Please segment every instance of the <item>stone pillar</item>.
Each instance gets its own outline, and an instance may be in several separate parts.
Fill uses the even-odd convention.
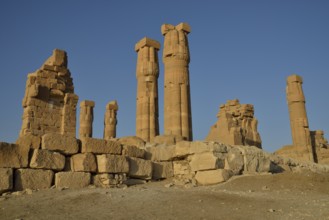
[[[117,115],[118,107],[117,101],[112,101],[107,104],[106,109],[104,123],[104,139],[108,139],[115,138],[116,136]]]
[[[62,127],[61,125],[62,130],[62,134],[71,136],[75,137],[76,135],[76,107],[78,100],[78,96],[74,94],[70,93],[67,93],[64,98],[64,104],[62,116]]]
[[[301,76],[296,75],[292,75],[287,78],[287,82],[286,93],[289,111],[292,137],[293,141],[293,145],[302,149],[302,148],[309,153],[309,160],[314,161],[313,151],[312,149],[310,133],[307,115],[306,113],[305,100],[304,94],[302,89],[302,85],[303,81]]]
[[[85,100],[80,103],[80,120],[79,137],[80,139],[84,137],[92,137],[92,132],[93,114],[93,109],[95,105],[96,104],[92,101]]]
[[[136,69],[137,85],[136,112],[136,135],[144,140],[149,142],[153,140],[153,138],[159,134],[158,109],[158,82],[159,70],[158,55],[157,53],[160,48],[160,43],[154,40],[145,37],[138,42],[135,46],[135,50],[138,54],[137,65]]]
[[[185,139],[190,141],[193,139],[192,134],[192,121],[191,110],[190,93],[189,70],[188,66],[190,61],[189,49],[187,36],[190,32],[190,26],[186,23],[180,23],[179,25],[175,26],[168,24],[162,25],[161,30],[164,37],[163,62],[165,70],[164,73],[164,131],[165,135],[176,135],[181,136]]]

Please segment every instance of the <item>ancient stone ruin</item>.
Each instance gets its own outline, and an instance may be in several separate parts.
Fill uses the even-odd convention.
[[[159,68],[157,55],[160,45],[157,41],[145,37],[136,44],[135,50],[138,54],[136,73],[137,78],[136,135],[117,138],[116,130],[118,105],[116,101],[109,102],[106,107],[104,122],[104,139],[93,138],[94,101],[88,100],[80,101],[80,116],[79,139],[76,138],[76,106],[79,98],[74,92],[73,81],[67,66],[67,56],[65,51],[55,49],[52,56],[34,73],[28,75],[23,105],[24,109],[22,127],[16,144],[0,142],[0,194],[8,191],[45,189],[50,187],[63,188],[81,188],[90,185],[107,188],[145,183],[151,180],[161,180],[171,177],[175,185],[193,186],[215,184],[224,182],[234,175],[289,171],[302,168],[318,172],[329,172],[329,166],[321,166],[314,163],[305,163],[292,159],[279,156],[282,155],[304,160],[313,160],[329,164],[328,142],[324,137],[322,131],[309,131],[305,107],[305,100],[301,86],[301,77],[295,75],[289,78],[287,91],[294,145],[283,149],[274,154],[270,154],[261,150],[261,140],[257,128],[257,120],[254,116],[253,104],[240,104],[238,100],[230,100],[220,107],[216,124],[212,126],[206,141],[192,141],[192,134],[189,71],[189,53],[187,35],[190,31],[190,26],[184,22],[176,26],[166,24],[160,29],[165,37],[164,44],[163,60],[165,68],[165,104],[165,135],[159,135],[158,112],[158,84]]]
[[[310,131],[309,126],[306,110],[305,102],[305,97],[303,92],[302,85],[303,81],[301,76],[295,74],[288,77],[287,82],[286,93],[290,119],[291,132],[292,134],[293,145],[284,147],[275,152],[280,155],[301,160],[322,163],[329,163],[329,148],[327,140],[323,137],[323,131]]]
[[[249,104],[240,104],[238,99],[233,100],[228,100],[227,103],[220,106],[219,112],[217,115],[218,121],[212,126],[208,135],[205,140],[208,141],[216,141],[222,143],[233,145],[246,145],[255,146],[261,149],[261,140],[260,135],[257,130],[258,121],[254,116],[254,109],[253,105]]]
[[[135,50],[138,54],[137,64],[136,71],[137,82],[136,115],[136,135],[146,141],[153,141],[155,136],[159,135],[158,108],[158,86],[159,68],[158,57],[157,53],[160,48],[160,43],[154,40],[145,37],[141,40],[135,45]]]

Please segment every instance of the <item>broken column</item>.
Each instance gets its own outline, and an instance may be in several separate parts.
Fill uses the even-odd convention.
[[[116,136],[117,115],[118,107],[117,101],[112,101],[107,104],[106,109],[104,123],[104,139],[108,139],[115,138]]]
[[[67,55],[65,51],[56,49],[53,52],[52,56],[47,59],[40,69],[33,73],[28,74],[26,85],[25,95],[22,103],[24,110],[22,119],[23,119],[22,127],[20,133],[20,138],[24,136],[29,135],[41,137],[43,134],[50,133],[55,133],[67,135],[75,137],[76,131],[76,105],[78,101],[78,96],[74,92],[73,79],[71,78],[71,74],[67,66]]]
[[[87,100],[80,102],[80,121],[79,134],[79,138],[88,137],[92,137],[92,133],[93,113],[93,109],[95,105],[96,104],[92,101]]]
[[[190,32],[190,26],[186,23],[180,23],[179,25],[175,26],[168,24],[162,25],[161,30],[164,37],[163,62],[165,70],[164,73],[164,129],[165,135],[177,135],[182,137],[187,140],[192,140],[192,121],[191,110],[190,93],[189,70],[188,66],[190,61],[189,49],[187,36]]]
[[[302,86],[303,81],[301,76],[296,75],[292,75],[287,78],[287,82],[286,93],[289,112],[291,129],[292,137],[294,146],[299,148],[308,152],[310,161],[314,161],[314,157],[311,142],[310,132],[309,127],[305,104],[305,99],[303,91]]]
[[[228,100],[226,104],[220,106],[219,112],[217,116],[218,120],[215,125],[212,126],[208,135],[206,138],[206,141],[217,141],[225,144],[238,145],[244,145],[255,146],[261,149],[261,140],[260,135],[257,130],[258,121],[254,116],[254,106],[250,104],[240,104],[239,99],[233,100]]]
[[[145,37],[141,40],[135,45],[135,50],[138,54],[137,64],[136,71],[137,82],[136,115],[136,136],[137,136],[148,142],[153,140],[153,138],[159,134],[158,109],[158,82],[159,70],[158,55],[157,53],[160,48],[160,43],[154,40]]]

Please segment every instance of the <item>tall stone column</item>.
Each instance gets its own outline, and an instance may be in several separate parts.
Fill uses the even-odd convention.
[[[78,96],[74,94],[68,93],[69,94],[65,94],[64,100],[64,104],[62,116],[62,127],[61,125],[62,130],[61,133],[67,135],[75,137],[76,135],[76,107],[78,100]]]
[[[106,109],[104,123],[104,139],[108,139],[115,138],[116,136],[117,115],[118,107],[117,101],[112,101],[107,104]]]
[[[136,112],[136,135],[146,141],[152,141],[154,137],[159,134],[158,109],[158,82],[159,70],[158,55],[157,53],[160,48],[160,43],[154,40],[145,37],[138,42],[135,46],[135,50],[138,54],[137,65],[136,69],[137,85]]]
[[[92,137],[92,133],[93,113],[93,109],[95,105],[96,104],[92,101],[85,100],[80,103],[80,118],[79,137],[80,139],[86,137]]]
[[[164,129],[165,135],[177,135],[182,137],[187,140],[193,140],[192,131],[191,103],[190,98],[189,66],[190,59],[188,41],[187,36],[190,32],[190,26],[186,23],[180,23],[179,25],[175,26],[168,24],[161,25],[161,31],[164,37],[163,61],[165,70],[164,73]]]
[[[286,93],[289,111],[292,137],[293,141],[293,145],[302,149],[303,148],[309,153],[309,157],[310,161],[314,161],[313,150],[312,151],[311,139],[308,121],[305,104],[305,99],[304,94],[302,89],[302,85],[303,81],[301,76],[296,75],[292,75],[287,78],[287,82]]]

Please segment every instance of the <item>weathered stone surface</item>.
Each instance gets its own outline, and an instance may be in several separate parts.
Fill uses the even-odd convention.
[[[148,142],[152,141],[155,136],[159,134],[158,109],[158,82],[159,70],[158,55],[157,53],[160,48],[160,43],[154,40],[145,37],[136,44],[135,50],[138,54],[137,64],[136,69],[137,87],[136,108],[136,136],[137,136]]]
[[[82,188],[86,187],[90,184],[91,180],[91,174],[86,172],[59,172],[55,174],[55,184],[56,188]]]
[[[136,147],[140,148],[144,148],[145,146],[145,141],[142,139],[138,137],[134,136],[125,136],[127,137],[122,137],[118,139],[118,143],[122,145],[136,146]]]
[[[146,148],[146,151],[145,158],[149,160],[156,161],[170,161],[174,159],[175,157],[175,147],[174,145],[172,146],[164,146],[150,147]]]
[[[96,172],[97,168],[96,160],[95,156],[91,153],[79,153],[81,154],[76,154],[71,157],[71,170],[77,172],[81,171],[84,172]]]
[[[128,160],[125,156],[117,155],[104,154],[102,155],[98,155],[96,156],[97,158],[98,172],[101,173],[129,173],[129,164]]]
[[[17,169],[16,171],[15,169],[15,174],[14,189],[18,191],[26,189],[30,189],[34,190],[39,189],[46,189],[51,187],[53,182],[54,172],[50,170],[36,169]]]
[[[131,178],[127,179],[124,183],[125,185],[130,186],[136,185],[143,184],[147,183],[147,181],[143,179],[134,179]]]
[[[153,172],[152,174],[152,178],[156,180],[159,179],[164,179],[169,178],[174,176],[173,162],[152,162],[153,167],[152,168]]]
[[[19,145],[2,142],[0,142],[0,168],[16,168],[27,167],[28,165],[28,161],[29,151],[30,149],[28,145]]]
[[[183,140],[183,137],[182,136],[170,135],[158,135],[160,136],[156,136],[153,140],[152,143],[159,144],[159,145],[163,145],[167,146],[174,145],[178,142]]]
[[[122,151],[122,155],[128,156],[129,157],[133,157],[140,158],[144,159],[145,154],[145,150],[143,149],[141,149],[135,146],[124,145]]]
[[[34,151],[33,149],[33,154],[31,159],[30,166],[31,168],[48,169],[59,171],[64,169],[65,163],[65,156],[64,156],[59,153],[46,150],[39,149],[35,149]]]
[[[255,147],[250,146],[250,147],[239,146],[238,148],[242,153],[244,157],[244,173],[255,173],[270,172],[271,168],[271,164],[270,155],[263,151]]]
[[[229,151],[225,160],[225,169],[232,170],[232,171],[234,175],[241,175],[244,168],[244,157],[242,153],[239,148],[233,147],[229,150]]]
[[[276,151],[275,154],[280,155],[280,156],[295,159],[301,161],[309,161],[309,151],[306,149],[302,147],[298,146],[290,145],[286,145],[288,146],[285,146]]]
[[[227,181],[231,176],[230,171],[223,169],[219,169],[215,170],[199,171],[198,171],[195,176],[196,182],[197,180],[198,185],[211,185],[216,184]]]
[[[21,146],[24,147],[35,149],[39,149],[41,145],[41,138],[38,136],[33,135],[29,133],[21,136],[17,139],[16,144]]]
[[[119,108],[116,100],[109,102],[106,107],[106,109],[104,121],[104,134],[103,138],[107,140],[111,139],[116,137],[116,133],[117,117],[117,112]]]
[[[176,135],[181,136],[186,140],[192,140],[192,121],[190,97],[189,66],[190,59],[189,48],[187,36],[190,32],[189,24],[185,23],[182,23],[176,26],[165,24],[161,26],[161,31],[164,36],[163,61],[164,65],[164,131],[165,135]]]
[[[212,170],[222,168],[224,168],[225,162],[223,158],[220,158],[212,152],[206,152],[204,153],[196,154],[191,156],[190,166],[192,171],[208,170]]]
[[[191,172],[191,168],[189,162],[185,160],[181,160],[183,161],[173,161],[173,165],[174,173],[175,176],[184,175],[189,175]]]
[[[144,160],[139,158],[129,158],[129,177],[143,179],[151,179],[152,177],[152,162],[148,160]]]
[[[240,104],[239,100],[228,100],[226,104],[220,106],[219,112],[217,116],[218,120],[215,125],[212,126],[208,135],[206,138],[206,141],[216,141],[227,144],[236,145],[245,145],[256,146],[261,148],[261,139],[259,134],[257,130],[257,126],[258,122],[254,115],[254,109],[253,105],[249,104]]]
[[[55,133],[48,133],[42,136],[42,149],[45,149],[54,151],[58,151],[66,155],[70,155],[75,154],[79,151],[79,143],[77,139],[75,137],[67,135],[63,135]]]
[[[228,146],[221,143],[215,142],[211,142],[193,141],[195,142],[190,142],[190,154],[196,154],[206,152],[213,152],[224,153],[228,152]]]
[[[97,187],[108,188],[120,185],[124,183],[127,179],[126,175],[125,173],[121,174],[112,174],[104,173],[102,174],[98,174],[94,176],[93,177],[93,184]]]
[[[96,154],[120,154],[122,153],[122,149],[121,145],[117,142],[109,140],[100,139],[90,138],[84,138],[80,140],[82,145],[81,152],[84,153],[88,153],[88,152]]]
[[[9,191],[13,189],[13,169],[11,168],[0,168],[0,195],[5,192]]]

